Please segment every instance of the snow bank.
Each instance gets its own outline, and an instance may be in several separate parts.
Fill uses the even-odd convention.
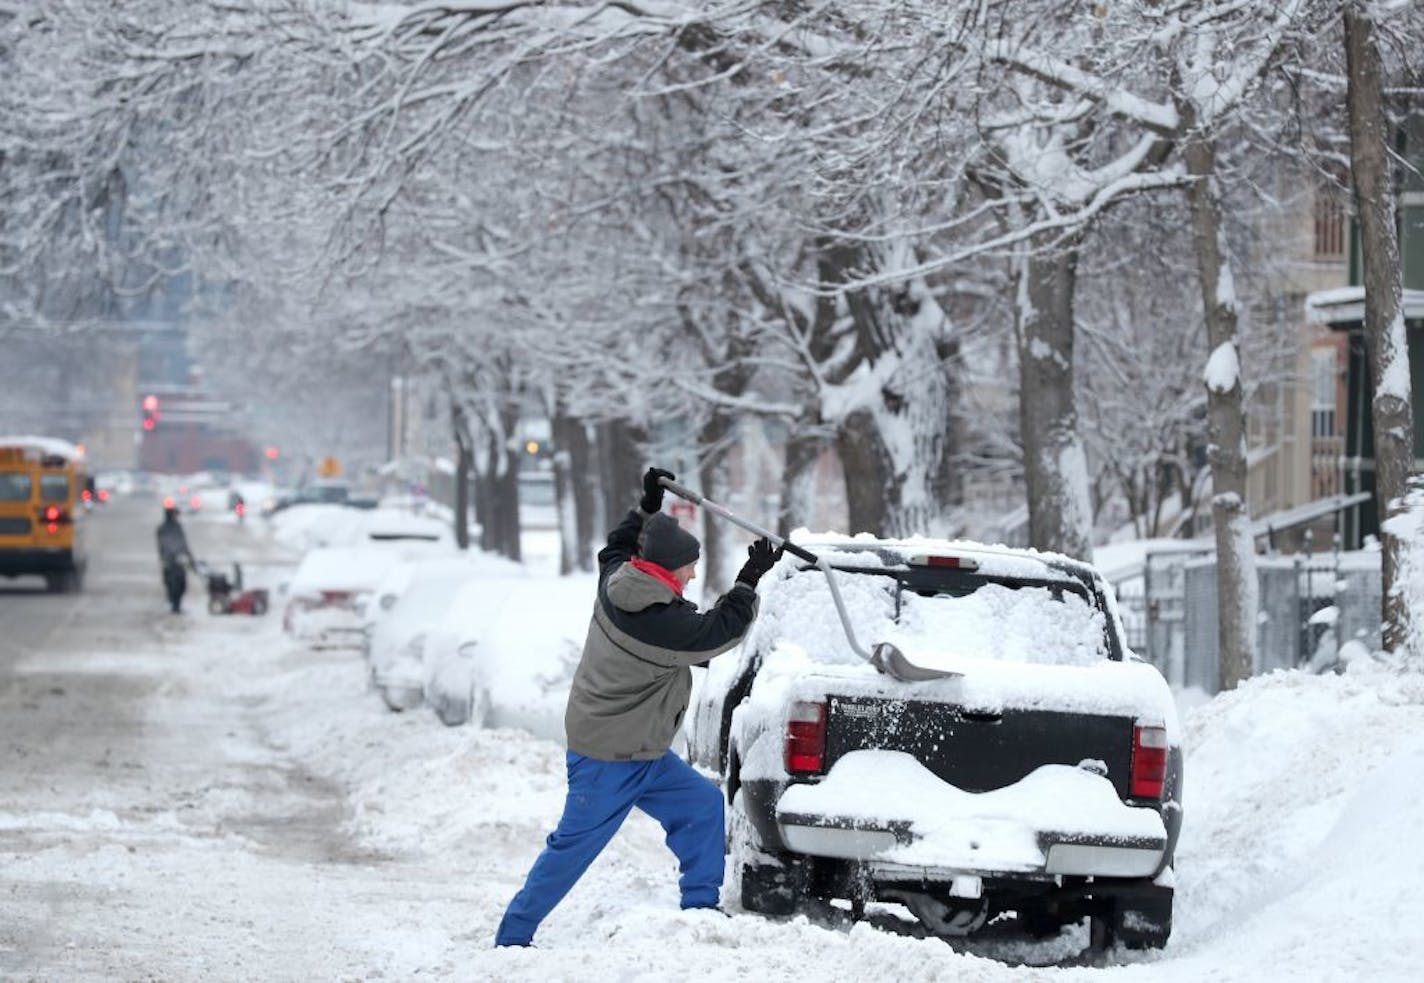
[[[1364,661],[1342,676],[1280,672],[1256,678],[1190,712],[1186,718],[1185,818],[1177,865],[1178,889],[1174,949],[1193,967],[1235,966],[1234,979],[1262,978],[1261,974],[1298,979],[1407,979],[1418,973],[1418,912],[1424,903],[1424,854],[1416,845],[1424,813],[1424,675],[1390,673]]]

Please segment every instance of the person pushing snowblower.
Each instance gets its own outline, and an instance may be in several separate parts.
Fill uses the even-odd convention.
[[[164,521],[157,527],[157,545],[162,571],[162,577],[168,602],[173,613],[180,613],[182,598],[186,590],[186,566],[193,566],[193,560],[184,531],[178,520],[178,510],[170,500],[165,500]]]
[[[565,717],[568,791],[562,817],[504,915],[496,934],[495,946],[529,946],[540,923],[566,895],[636,806],[659,822],[679,862],[682,909],[717,909],[724,870],[724,817],[721,791],[669,749],[689,703],[691,669],[736,646],[752,622],[757,611],[756,585],[782,552],[764,537],[752,544],[735,584],[705,613],[681,595],[694,576],[701,544],[661,510],[664,490],[660,480],[676,478],[668,471],[651,467],[644,476],[642,500],[612,532],[599,556],[600,583],[587,638],[572,684]]]

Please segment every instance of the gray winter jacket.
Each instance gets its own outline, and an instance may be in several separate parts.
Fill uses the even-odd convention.
[[[178,522],[166,520],[158,526],[156,535],[160,562],[164,564],[188,562],[191,556],[184,531]]]
[[[704,613],[660,580],[627,563],[635,554],[638,534],[647,515],[633,510],[611,534],[600,555],[600,586],[580,664],[574,676],[565,717],[567,744],[570,751],[600,760],[655,760],[667,752],[686,711],[691,689],[691,668],[736,646],[755,616],[757,600],[754,588],[739,582]]]

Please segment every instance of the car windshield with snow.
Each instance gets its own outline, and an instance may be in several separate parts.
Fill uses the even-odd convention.
[[[929,678],[915,682],[886,675],[859,657],[837,618],[829,577],[789,556],[762,586],[761,614],[738,654],[712,662],[687,724],[693,762],[720,774],[731,805],[730,838],[733,869],[748,910],[787,915],[808,901],[848,900],[857,913],[870,901],[900,903],[933,933],[962,936],[1011,911],[1036,936],[1088,917],[1096,945],[1161,946],[1171,931],[1172,857],[1180,828],[1181,748],[1171,694],[1157,670],[1126,651],[1113,601],[1093,567],[1060,557],[959,542],[897,542],[860,537],[812,543],[831,563],[849,623],[860,638],[892,644]]]

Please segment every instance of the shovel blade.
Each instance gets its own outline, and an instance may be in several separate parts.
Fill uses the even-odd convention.
[[[955,671],[933,669],[920,666],[912,662],[893,644],[886,642],[875,644],[872,652],[871,663],[878,671],[899,681],[912,682],[920,682],[959,677],[964,674]]]

